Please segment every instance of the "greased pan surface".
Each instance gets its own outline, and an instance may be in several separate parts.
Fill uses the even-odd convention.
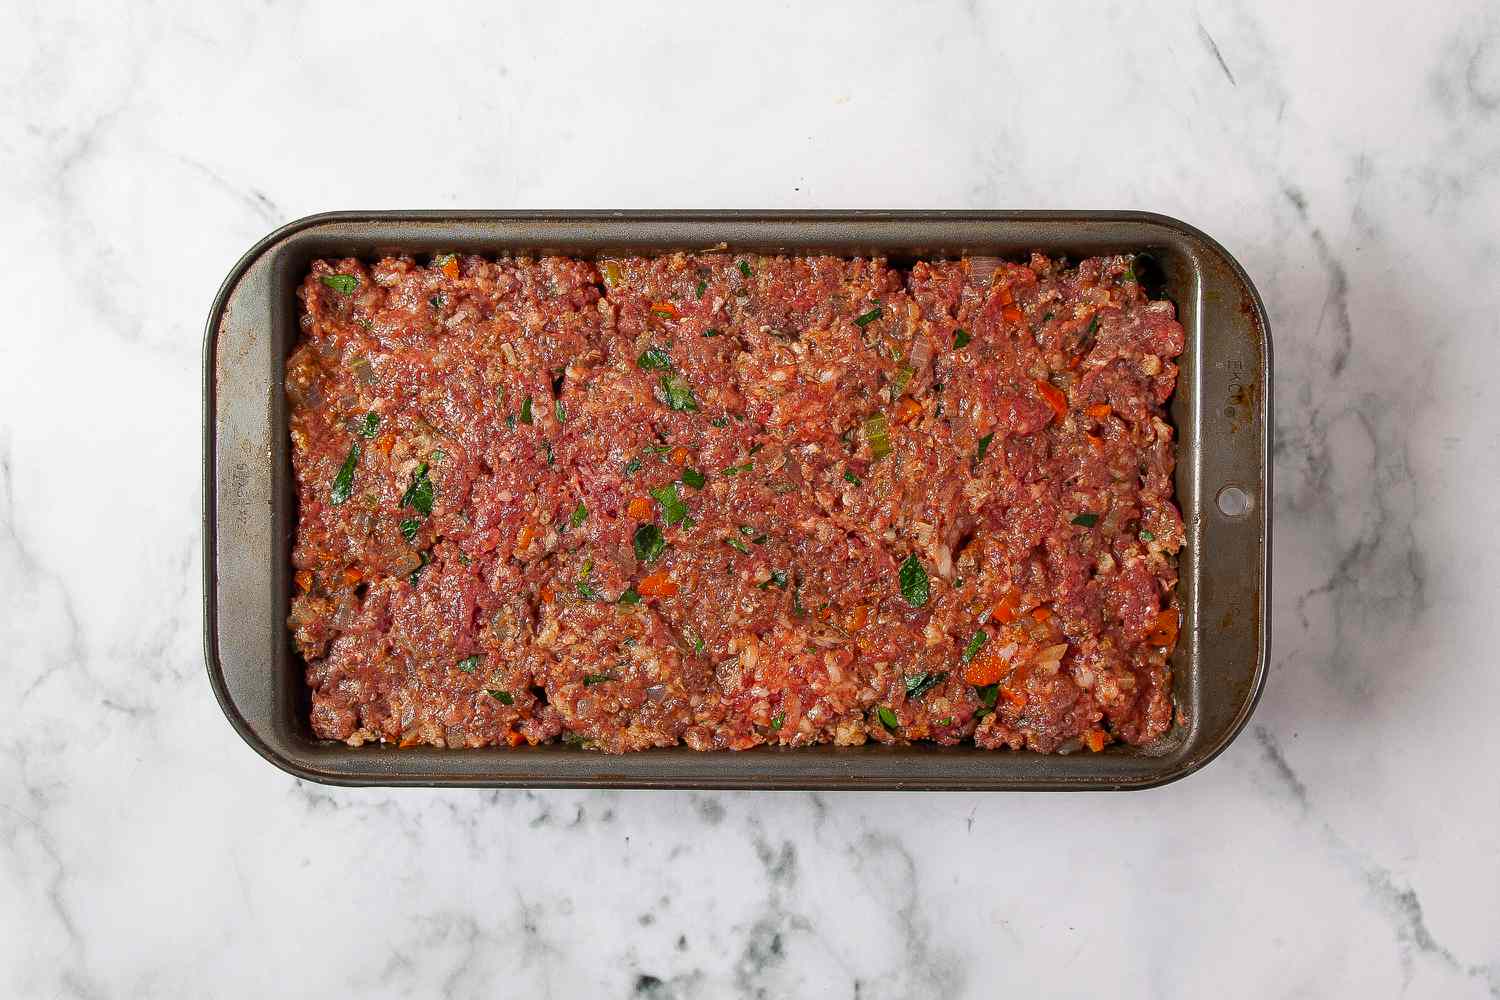
[[[652,212],[442,212],[334,213],[297,220],[263,239],[234,266],[214,301],[205,336],[205,635],[208,676],[228,720],[253,749],[284,770],[312,781],[351,785],[1010,790],[1121,789],[1164,784],[1202,767],[1240,732],[1258,700],[1267,667],[1269,562],[1270,334],[1259,296],[1240,266],[1213,239],[1174,219],[1142,213],[1032,212]],[[677,747],[611,757],[565,745],[467,750],[348,746],[316,740],[310,731],[302,664],[285,626],[291,582],[290,549],[296,521],[283,386],[285,360],[297,335],[296,288],[314,257],[439,252],[651,253],[722,248],[752,252],[875,254],[901,259],[965,254],[1020,257],[1034,250],[1073,258],[1124,251],[1150,253],[1161,270],[1161,291],[1175,301],[1188,338],[1171,411],[1180,442],[1175,485],[1189,540],[1179,563],[1183,632],[1173,662],[1177,724],[1157,746],[1061,756],[959,747],[877,745],[703,753]]]

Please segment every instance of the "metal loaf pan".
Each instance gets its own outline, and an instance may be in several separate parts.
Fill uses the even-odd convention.
[[[205,634],[208,678],[230,724],[261,756],[299,778],[344,785],[651,787],[678,788],[1044,790],[1123,789],[1160,785],[1202,768],[1242,730],[1258,699],[1267,669],[1269,557],[1271,341],[1263,304],[1242,267],[1214,240],[1184,223],[1158,215],[1114,212],[341,212],[305,218],[281,228],[250,249],[232,269],[213,302],[205,337]],[[1163,291],[1175,301],[1188,338],[1171,412],[1180,439],[1176,486],[1189,537],[1179,566],[1183,632],[1173,663],[1178,722],[1155,747],[1053,755],[935,746],[778,749],[701,753],[678,747],[612,757],[566,746],[470,750],[347,746],[314,739],[301,663],[285,626],[291,582],[290,551],[296,518],[283,379],[285,361],[298,332],[296,288],[314,257],[439,252],[653,253],[728,247],[734,251],[884,255],[894,259],[965,254],[1022,258],[1034,249],[1071,258],[1126,251],[1150,253],[1160,267]],[[1249,510],[1237,511],[1220,497],[1241,489]]]

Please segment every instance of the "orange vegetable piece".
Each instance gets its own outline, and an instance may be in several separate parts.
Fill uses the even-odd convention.
[[[397,745],[401,748],[409,748],[421,744],[421,739],[419,735],[415,733],[411,733],[402,737]]]
[[[1084,736],[1084,741],[1091,751],[1096,753],[1102,751],[1106,743],[1105,733],[1101,730],[1096,728],[1088,731]]]
[[[1044,622],[1050,619],[1052,615],[1051,611],[1045,607],[1038,607],[1031,612],[1031,616],[1034,621],[1040,622]]]
[[[1112,414],[1112,407],[1107,403],[1102,403],[1089,406],[1086,411],[1090,417],[1100,421],[1107,419]]]
[[[1168,608],[1162,611],[1157,615],[1154,625],[1147,635],[1146,639],[1151,645],[1163,647],[1169,650],[1175,647],[1179,635],[1180,619],[1177,610]]]
[[[458,279],[460,272],[460,266],[456,255],[451,255],[445,259],[441,266],[441,270],[445,277],[452,279]]]
[[[995,652],[982,652],[964,669],[963,676],[965,681],[971,685],[984,686],[998,682],[1006,672],[1006,662]]]
[[[1022,321],[1023,315],[1020,309],[1014,306],[1006,306],[1002,311],[1002,318],[1008,322],[1018,324]]]
[[[1067,397],[1064,392],[1045,380],[1034,380],[1034,384],[1039,395],[1058,418],[1065,417],[1068,411]]]
[[[513,748],[518,746],[525,741],[525,737],[520,732],[513,730],[507,732],[505,739],[507,745]]]
[[[629,516],[637,520],[649,520],[653,517],[654,511],[652,498],[642,496],[631,499],[627,506],[627,512]]]
[[[362,579],[362,575],[358,569],[351,567],[344,569],[342,575],[343,582],[348,586],[356,586]]]
[[[671,302],[664,301],[652,303],[650,308],[653,313],[663,314],[669,317],[676,317],[678,314],[678,308]]]
[[[535,533],[532,527],[528,524],[523,526],[518,533],[515,546],[516,550],[521,550],[526,548],[533,539]]]
[[[922,414],[922,407],[916,400],[909,396],[903,396],[897,403],[895,412],[896,422],[900,425],[907,425],[916,420]]]
[[[306,593],[310,591],[313,581],[313,574],[307,569],[297,570],[294,576],[295,581],[298,588],[301,592]]]
[[[1008,624],[1014,622],[1018,617],[1018,603],[1019,599],[1016,591],[1012,589],[1007,591],[993,607],[991,613],[993,619],[1002,624]]]
[[[692,454],[684,446],[677,446],[670,453],[669,458],[672,464],[679,467],[686,466]]]
[[[869,610],[867,606],[861,605],[854,608],[847,617],[845,626],[847,631],[856,632],[864,628],[868,622]]]
[[[1104,449],[1105,445],[1104,439],[1097,435],[1090,433],[1086,433],[1085,436],[1089,445],[1095,452],[1102,453]]]
[[[1010,687],[1003,687],[1000,692],[1001,696],[1010,704],[1018,710],[1024,707],[1028,701],[1028,697],[1024,691]]]
[[[665,570],[659,570],[641,579],[637,586],[637,590],[643,597],[654,598],[662,598],[674,596],[678,591],[678,586]]]
[[[539,596],[542,602],[548,604],[552,603],[556,595],[550,585],[544,584],[541,588]]]
[[[1067,369],[1071,371],[1075,370],[1080,366],[1084,356],[1083,354],[1077,354],[1070,357],[1066,364]]]

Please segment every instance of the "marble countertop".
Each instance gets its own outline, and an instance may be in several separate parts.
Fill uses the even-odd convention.
[[[299,4],[12,5],[0,46],[0,191],[5,329],[0,341],[0,665],[9,710],[0,734],[0,994],[13,997],[300,996],[980,997],[1004,995],[1478,997],[1500,995],[1500,655],[1500,597],[1484,566],[1498,558],[1500,303],[1500,7],[1473,1],[1416,8],[1381,2],[1121,4],[1090,13],[1050,4],[683,6],[673,12],[639,4],[432,7]],[[224,722],[203,675],[201,602],[201,328],[217,282],[253,240],[292,218],[326,209],[401,207],[1138,208],[1184,217],[1225,243],[1263,291],[1276,336],[1273,673],[1250,729],[1208,769],[1159,791],[1104,795],[501,792],[331,789],[299,783],[255,757]]]

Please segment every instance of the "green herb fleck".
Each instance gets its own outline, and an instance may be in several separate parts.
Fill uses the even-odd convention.
[[[369,412],[362,419],[356,428],[356,432],[361,436],[367,439],[371,439],[375,437],[380,423],[380,416],[373,412]]]
[[[1080,513],[1071,519],[1071,524],[1088,528],[1092,527],[1099,521],[1099,515],[1092,513]]]
[[[585,674],[582,680],[583,685],[587,687],[599,684],[613,681],[617,679],[614,675],[606,673],[598,674]]]
[[[1150,542],[1155,540],[1155,534],[1149,530],[1143,529],[1138,533],[1138,538],[1143,542]]]
[[[716,328],[708,328],[700,335],[704,338],[713,338],[721,335],[721,331]]]
[[[666,547],[666,543],[659,528],[653,523],[648,523],[640,526],[633,535],[633,545],[636,558],[642,562],[650,562],[660,556]]]
[[[347,456],[336,475],[331,489],[330,500],[333,506],[341,505],[347,501],[352,494],[354,476],[361,452],[360,445],[358,441],[352,444]]]
[[[898,719],[895,713],[888,706],[880,706],[877,710],[877,715],[881,723],[889,730],[893,730],[897,728],[898,724]]]
[[[650,490],[649,494],[661,504],[667,526],[673,526],[684,520],[687,516],[687,509],[682,502],[675,483],[669,483]]]
[[[961,349],[966,346],[971,342],[972,338],[969,332],[962,328],[957,328],[954,334],[954,349]]]
[[[642,352],[637,361],[638,367],[644,370],[652,371],[669,372],[673,370],[673,362],[670,356],[663,350],[653,346]]]
[[[876,320],[880,319],[883,315],[883,309],[878,306],[857,317],[854,322],[861,328],[865,327]]]
[[[954,720],[952,716],[948,716],[936,721],[933,725],[940,727],[944,727],[951,726]]]
[[[632,606],[637,605],[641,602],[641,597],[639,593],[632,584],[624,591],[616,602],[621,605]]]
[[[770,719],[770,727],[772,731],[779,731],[783,726],[785,719],[785,712],[779,712]]]
[[[456,665],[459,670],[468,673],[474,673],[478,666],[481,660],[480,656],[476,654],[465,658],[459,661]]]
[[[1100,320],[1097,314],[1090,318],[1091,319],[1088,327],[1086,331],[1086,336],[1094,336],[1100,325]]]
[[[977,460],[982,462],[994,437],[994,432],[985,435],[979,439],[977,449]]]
[[[750,278],[752,274],[752,270],[748,262],[741,260],[736,265],[744,278]]]
[[[588,511],[584,503],[581,500],[578,505],[569,517],[568,522],[569,529],[576,529],[585,521],[588,516]]]
[[[534,422],[533,417],[533,396],[527,395],[524,399],[520,411],[520,422],[531,426]]]
[[[435,449],[430,453],[429,460],[434,463],[441,463],[446,457],[446,453],[440,449]]]
[[[972,662],[989,639],[988,632],[981,628],[976,631],[967,644],[961,656],[962,662],[966,664]]]
[[[778,589],[785,590],[787,585],[788,577],[787,573],[782,570],[773,570],[769,578],[758,585],[758,589],[765,590],[774,584]]]
[[[505,419],[507,429],[514,431],[517,423],[517,418],[515,414],[508,414]]]
[[[1042,318],[1042,323],[1050,322],[1054,317],[1054,312],[1048,311]]]
[[[556,400],[554,408],[554,413],[556,418],[559,423],[565,423],[567,418],[565,406],[562,400]]]
[[[570,732],[562,735],[562,741],[566,744],[573,747],[581,749],[591,749],[593,745],[591,740],[581,734]]]
[[[919,699],[926,693],[946,678],[946,672],[924,672],[919,674],[909,675],[904,678],[907,697],[911,700]]]
[[[701,300],[703,297],[707,289],[707,281],[701,280],[696,284],[695,295],[696,299]]]
[[[624,474],[628,476],[632,475],[642,467],[642,462],[640,458],[636,457],[631,459],[624,467]]]
[[[747,472],[753,470],[753,462],[748,461],[742,465],[731,466],[721,470],[721,474],[727,477],[733,477],[742,472]]]
[[[846,470],[843,474],[843,479],[848,482],[856,486],[862,485],[862,480],[855,474],[851,471]]]
[[[988,708],[993,708],[997,702],[998,696],[998,684],[992,684],[982,687],[976,688],[976,694],[983,705]]]
[[[889,454],[892,449],[887,420],[884,414],[878,413],[864,421],[863,426],[864,435],[869,446],[873,457],[877,460]]]
[[[404,519],[399,523],[399,528],[402,535],[408,543],[414,543],[420,527],[420,522],[415,519]]]
[[[501,703],[505,705],[509,706],[514,704],[514,699],[509,691],[497,689],[487,689],[486,693]]]
[[[740,552],[744,554],[749,554],[750,550],[743,540],[733,535],[728,535],[725,540],[728,545]]]
[[[901,592],[911,607],[922,607],[928,601],[930,590],[930,583],[926,572],[914,552],[902,564],[899,571],[899,580]]]
[[[716,428],[723,428],[727,426],[729,422],[729,418],[723,416],[714,418],[710,421],[712,426]]]
[[[696,412],[699,408],[693,393],[687,382],[677,375],[670,374],[661,376],[661,386],[666,398],[668,409],[679,412]]]
[[[593,588],[586,575],[577,581],[576,586],[576,590],[580,598],[587,601],[598,600],[600,597],[599,593]]]
[[[546,463],[549,467],[553,465],[555,461],[555,455],[553,446],[550,440],[544,439],[543,442]]]
[[[358,288],[358,279],[355,275],[335,274],[333,275],[325,275],[320,278],[322,284],[342,294],[352,294]]]
[[[1125,281],[1130,282],[1135,282],[1137,279],[1133,266],[1133,261],[1127,265],[1122,275]]]
[[[684,468],[681,474],[681,481],[685,484],[694,488],[700,490],[706,485],[706,476],[700,471],[690,468]]]

